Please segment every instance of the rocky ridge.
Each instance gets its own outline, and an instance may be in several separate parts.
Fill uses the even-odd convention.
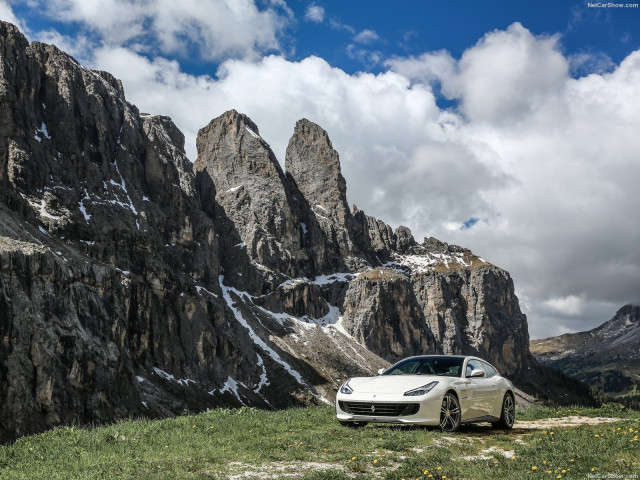
[[[638,390],[640,383],[640,305],[629,304],[620,308],[610,320],[591,330],[531,341],[531,351],[540,363],[563,372],[607,393],[615,395],[639,395]]]
[[[326,132],[306,119],[297,123],[285,157],[285,173],[255,124],[246,116],[232,110],[211,121],[197,136],[198,157],[193,166],[184,153],[184,137],[168,117],[144,114],[126,100],[121,83],[108,73],[88,70],[54,46],[28,41],[14,26],[0,22],[0,419],[0,442],[65,423],[105,422],[131,415],[159,417],[219,406],[249,405],[270,408],[331,401],[339,384],[348,376],[369,374],[401,357],[418,353],[469,353],[484,356],[509,375],[525,371],[531,364],[526,318],[520,310],[509,273],[486,262],[468,250],[429,238],[419,245],[406,227],[395,228],[348,206],[339,160]]]

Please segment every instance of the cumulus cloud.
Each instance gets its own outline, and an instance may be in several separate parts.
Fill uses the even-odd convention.
[[[353,40],[357,43],[368,44],[378,40],[380,38],[378,34],[374,31],[369,29],[365,29],[354,36]]]
[[[388,71],[376,75],[364,73],[350,75],[315,56],[294,62],[273,54],[252,62],[241,56],[222,62],[215,77],[184,74],[179,63],[158,56],[151,60],[129,45],[103,43],[90,54],[90,65],[110,71],[123,80],[128,100],[146,112],[170,115],[186,135],[188,156],[195,161],[195,135],[210,119],[233,107],[250,115],[282,163],[287,143],[297,119],[305,117],[325,127],[339,153],[351,203],[395,226],[408,225],[418,240],[430,235],[473,249],[480,256],[511,271],[533,338],[590,328],[610,318],[624,302],[639,302],[640,282],[640,203],[636,182],[640,175],[638,125],[640,121],[640,50],[608,70],[572,78],[571,59],[564,57],[558,36],[535,36],[518,23],[504,30],[491,31],[457,58],[444,51],[390,60]],[[450,110],[437,107],[434,84],[454,103]]]
[[[133,49],[143,51],[159,51],[165,54],[187,55],[194,48],[203,59],[218,60],[229,57],[257,59],[264,51],[277,51],[281,49],[279,36],[290,20],[291,12],[283,2],[272,2],[269,8],[259,9],[253,0],[212,0],[204,2],[197,0],[183,0],[179,3],[172,0],[35,0],[48,15],[65,22],[77,22],[88,32],[98,36],[106,45],[117,46],[127,45]]]
[[[310,21],[316,23],[323,23],[325,18],[325,10],[323,7],[315,5],[316,4],[312,4],[307,7],[305,14],[305,20]]]
[[[27,30],[25,26],[22,21],[19,20],[15,15],[12,9],[8,3],[4,0],[0,0],[0,20],[2,20],[13,24],[20,28],[25,34]]]
[[[456,60],[446,52],[432,52],[419,57],[394,61],[393,70],[380,74],[349,74],[314,56],[295,63],[278,56],[264,57],[260,62],[224,61],[216,78],[191,76],[181,72],[179,64],[161,59],[151,61],[129,50],[104,49],[96,53],[95,64],[123,78],[129,99],[148,111],[170,114],[187,135],[189,157],[195,159],[194,140],[197,129],[228,108],[236,108],[253,118],[281,161],[296,120],[305,116],[326,128],[340,154],[350,202],[395,226],[408,225],[419,240],[430,235],[468,247],[511,272],[534,337],[590,328],[606,320],[625,302],[637,300],[640,282],[640,253],[635,245],[640,235],[640,201],[634,193],[640,169],[637,159],[640,144],[635,127],[640,121],[640,52],[633,53],[611,72],[572,78],[555,37],[536,37],[518,24],[504,31],[491,32]],[[458,110],[439,109],[431,85],[435,81],[456,94]],[[503,78],[496,76],[496,61],[485,62],[488,55],[504,55]],[[474,83],[493,86],[482,99]],[[524,79],[521,73],[540,70],[549,73]]]

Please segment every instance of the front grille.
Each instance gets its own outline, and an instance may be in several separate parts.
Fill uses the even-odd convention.
[[[339,401],[339,405],[340,409],[347,413],[354,415],[360,415],[372,417],[392,417],[412,415],[416,414],[419,409],[419,403],[391,403],[369,402],[351,402]]]

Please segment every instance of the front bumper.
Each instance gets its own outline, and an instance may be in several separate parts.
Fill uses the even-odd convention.
[[[442,400],[441,396],[432,392],[420,397],[411,397],[395,394],[370,394],[353,392],[353,394],[338,394],[336,398],[336,413],[338,420],[347,421],[408,424],[439,425],[440,421],[440,412]]]

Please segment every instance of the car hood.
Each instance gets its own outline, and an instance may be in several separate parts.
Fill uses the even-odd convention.
[[[383,375],[375,377],[356,377],[349,380],[349,385],[355,392],[366,393],[402,393],[422,386],[434,381],[440,382],[450,380],[450,377],[442,377],[430,375]]]

